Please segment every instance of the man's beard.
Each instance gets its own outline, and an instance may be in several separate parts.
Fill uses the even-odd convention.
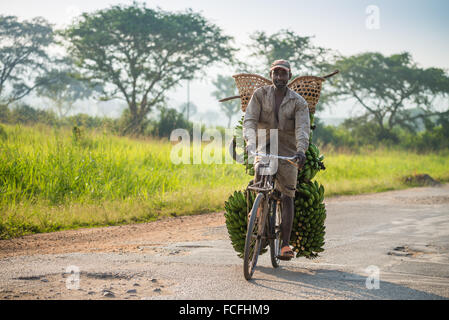
[[[274,81],[273,83],[278,90],[282,90],[286,88],[287,84],[287,82],[283,81]]]

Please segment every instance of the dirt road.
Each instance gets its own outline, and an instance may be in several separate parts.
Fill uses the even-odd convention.
[[[0,241],[0,299],[449,299],[449,184],[441,187],[412,189],[368,195],[330,198],[326,200],[327,209],[325,250],[318,259],[310,260],[302,258],[283,263],[279,269],[272,269],[268,254],[262,255],[252,281],[248,282],[243,279],[242,261],[231,247],[222,212],[188,217],[178,217],[150,223],[116,227],[86,229],[28,236],[17,239]]]

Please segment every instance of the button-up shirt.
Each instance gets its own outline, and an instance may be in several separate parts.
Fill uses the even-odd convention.
[[[257,141],[257,152],[264,152],[266,145],[270,143],[270,129],[278,129],[278,154],[282,156],[292,156],[297,152],[301,152],[305,153],[309,144],[309,140],[310,122],[308,106],[304,98],[292,90],[287,87],[287,91],[279,107],[278,117],[276,117],[275,110],[275,85],[268,85],[256,89],[253,94],[246,109],[243,125],[243,138],[253,144]],[[265,133],[265,143],[259,143],[257,136],[257,129],[264,129]]]

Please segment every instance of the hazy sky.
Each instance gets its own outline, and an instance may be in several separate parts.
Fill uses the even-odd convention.
[[[347,55],[368,51],[378,51],[384,54],[391,54],[406,51],[411,52],[414,60],[424,67],[434,66],[449,69],[449,0],[380,0],[376,1],[350,0],[304,1],[300,0],[278,2],[263,0],[256,1],[252,0],[241,1],[229,0],[225,1],[203,0],[176,0],[154,1],[145,1],[148,7],[159,7],[164,10],[175,11],[191,8],[195,11],[200,12],[208,19],[222,28],[225,33],[234,37],[237,46],[242,47],[248,42],[249,34],[257,30],[263,30],[269,33],[288,28],[301,35],[314,36],[314,44],[333,49]],[[12,14],[24,19],[41,16],[60,27],[70,22],[72,18],[82,12],[89,12],[120,3],[125,4],[133,1],[91,0],[50,0],[36,1],[16,0],[12,1],[0,0],[0,14]],[[191,82],[191,100],[198,106],[199,110],[218,110],[218,104],[210,94],[214,87],[210,85],[211,79]],[[185,87],[180,87],[171,93],[171,104],[175,106],[185,101],[187,96]],[[367,28],[367,21],[371,21],[372,12],[367,12],[368,6],[376,6],[379,11],[378,28],[372,29]],[[340,116],[341,110],[323,111],[322,116]],[[350,112],[351,106],[343,107],[345,116]],[[231,75],[234,70],[226,70],[225,73]]]

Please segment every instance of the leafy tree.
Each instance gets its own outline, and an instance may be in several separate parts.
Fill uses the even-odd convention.
[[[9,114],[8,122],[16,124],[17,123],[27,124],[42,123],[49,125],[56,125],[56,118],[53,112],[44,110],[38,110],[24,103],[19,103],[15,104]]]
[[[161,137],[170,137],[171,132],[176,129],[181,128],[192,130],[192,124],[184,118],[183,114],[172,108],[160,107],[160,118],[154,129],[153,133]]]
[[[250,48],[252,52],[251,55],[262,62],[260,69],[261,73],[266,74],[272,62],[279,59],[284,59],[290,62],[292,69],[293,76],[310,74],[314,75],[323,71],[323,65],[332,55],[331,50],[316,46],[312,44],[312,37],[306,36],[301,36],[290,30],[284,29],[270,35],[262,31],[257,31],[250,36],[251,41]]]
[[[223,35],[220,28],[210,23],[201,15],[190,10],[174,13],[150,9],[137,3],[127,6],[119,5],[92,13],[85,13],[63,33],[69,41],[69,53],[74,57],[86,78],[104,81],[104,99],[120,98],[126,100],[130,113],[130,123],[124,130],[124,134],[141,132],[141,124],[153,107],[162,105],[165,100],[167,90],[177,85],[182,80],[193,79],[197,72],[217,61],[231,61],[234,50],[229,45],[230,37]]]
[[[437,122],[441,127],[442,133],[447,140],[449,140],[449,116],[446,114],[442,114],[440,115],[439,116]]]
[[[68,66],[61,70],[51,70],[46,76],[49,80],[43,85],[36,89],[38,96],[44,97],[52,101],[57,113],[60,118],[65,117],[72,109],[74,104],[79,100],[88,99],[95,91],[100,91],[101,86],[92,87],[91,84],[81,78],[79,74],[74,73],[72,68]]]
[[[35,109],[26,104],[21,103],[19,104],[14,106],[11,111],[10,118],[13,123],[36,123],[38,120],[38,116],[39,112]]]
[[[234,80],[231,76],[227,76],[218,75],[216,79],[212,82],[216,88],[216,90],[212,92],[212,95],[219,100],[220,99],[231,96],[235,96],[237,91],[236,85]],[[228,120],[227,128],[230,128],[233,116],[238,114],[240,107],[240,100],[230,100],[219,104],[220,108],[223,113],[227,116]]]
[[[398,127],[405,128],[411,131],[415,131],[418,119],[423,119],[434,116],[449,116],[449,110],[443,111],[436,109],[435,100],[447,98],[449,91],[449,77],[442,69],[434,68],[420,68],[412,59],[409,53],[396,54],[389,56],[385,56],[380,53],[369,52],[348,57],[341,57],[335,64],[335,68],[341,71],[340,75],[333,80],[332,101],[344,99],[354,99],[364,108],[367,121],[372,121],[378,125],[378,138],[392,139],[393,128]],[[414,108],[414,112],[410,112],[410,106]]]
[[[189,120],[189,118],[197,113],[198,109],[198,107],[192,102],[188,102],[190,103],[184,102],[186,103],[182,103],[178,108],[179,112],[184,116],[186,120]]]
[[[27,95],[40,85],[45,84],[47,79],[42,77],[45,73],[47,69],[47,64],[50,59],[46,50],[53,42],[53,31],[51,26],[47,21],[42,18],[35,18],[29,21],[19,22],[16,16],[5,16],[1,15],[0,20],[0,103],[7,105],[22,98]]]
[[[91,116],[87,114],[82,113],[78,113],[78,114],[71,116],[65,118],[64,121],[67,125],[79,127],[92,128],[100,128],[106,120],[98,117]]]

